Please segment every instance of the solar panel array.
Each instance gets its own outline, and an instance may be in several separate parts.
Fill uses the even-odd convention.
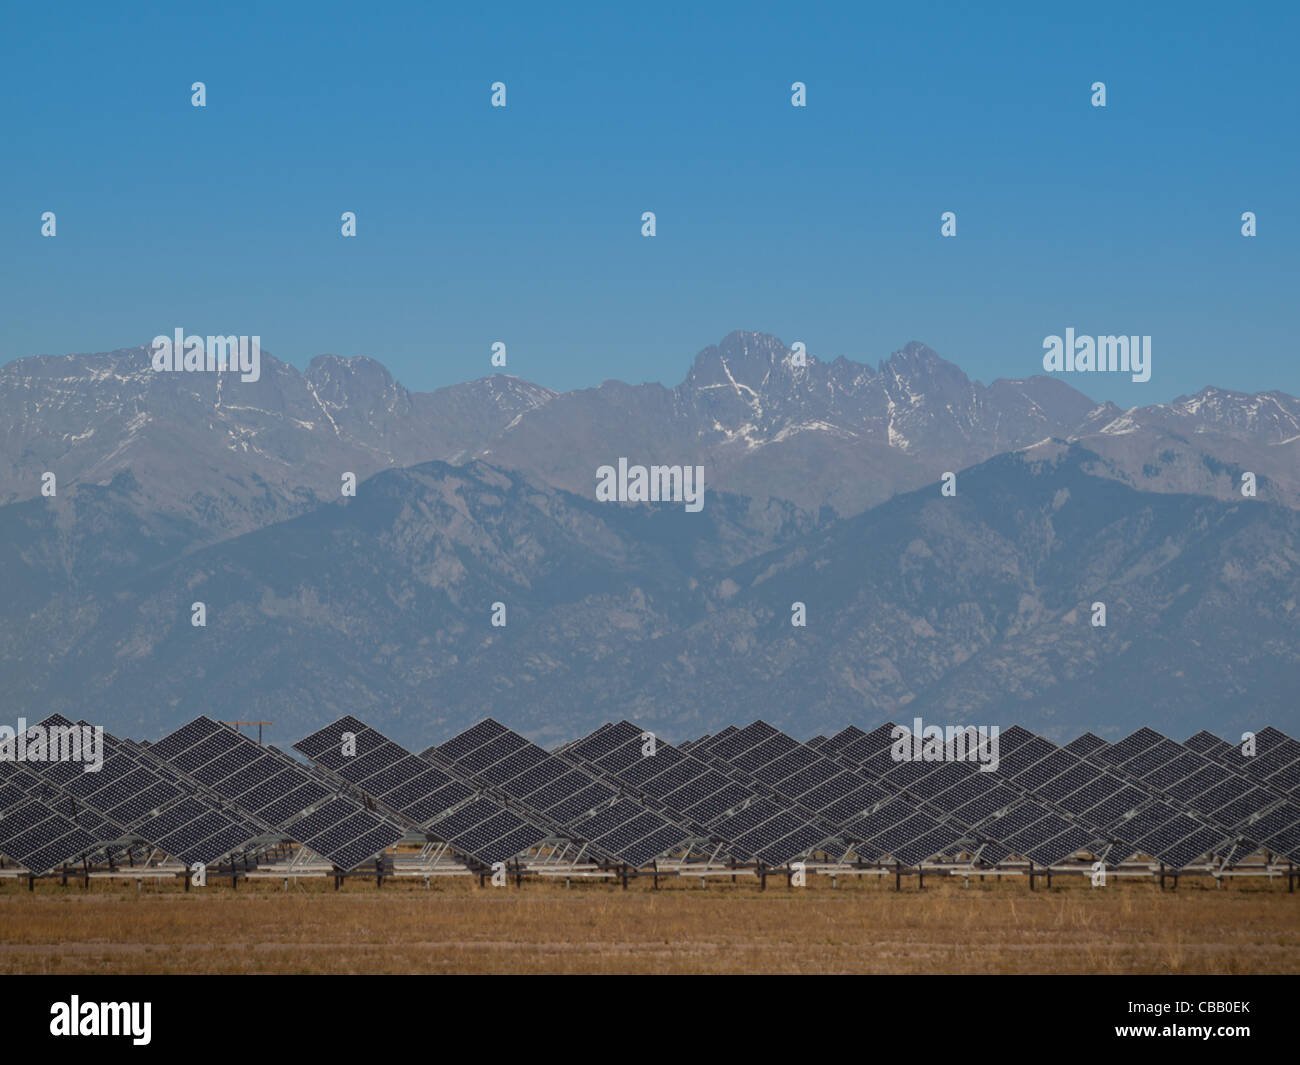
[[[670,744],[657,740],[649,747],[637,725],[625,721],[605,726],[559,751],[561,757],[581,766],[668,812],[675,819],[694,828],[701,836],[727,844],[729,856],[744,861],[758,860],[777,867],[816,847],[826,845],[836,837],[834,825],[807,810],[779,802],[741,778],[740,774],[723,771]]]
[[[1291,858],[1297,857],[1294,830],[1300,811],[1280,794],[1267,795],[1240,776],[1211,765],[1185,745],[1178,745],[1149,729],[1142,729],[1113,746],[1088,733],[1062,748],[1017,726],[1000,736],[1001,764],[989,779],[1021,789],[1028,804],[1015,805],[979,826],[983,831],[1002,836],[1043,806],[1086,831],[1096,829],[1110,842],[1109,859],[1113,864],[1139,851],[1178,869],[1212,851],[1229,864],[1263,845]],[[827,745],[846,761],[885,767],[887,753],[878,730],[870,740],[864,734],[833,736]],[[1004,841],[1015,849],[1060,823],[1041,816],[1035,825],[1025,826]],[[942,776],[900,764],[890,774],[920,773],[912,787],[923,790]],[[1063,828],[1057,838],[1062,845],[1072,840]],[[942,792],[933,798],[942,805],[952,800]],[[1033,857],[1032,844],[1018,852]]]
[[[550,832],[493,796],[485,795],[438,759],[417,757],[358,719],[347,716],[297,742],[294,747],[323,768],[412,825],[443,840],[458,854],[486,867],[510,860],[546,839]]]
[[[851,766],[845,765],[798,741],[763,721],[704,739],[693,748],[698,756],[746,776],[754,786],[769,790],[777,801],[797,804],[803,809],[815,811],[820,820],[837,825],[840,837],[851,843],[852,852],[859,860],[875,862],[887,857],[909,866],[928,859],[961,840],[969,827],[929,805],[921,796],[911,795]]]
[[[0,852],[35,873],[43,874],[67,862],[79,861],[116,837],[116,833],[86,823],[85,819],[70,810],[62,812],[60,797],[47,793],[40,778],[24,767],[7,761],[0,761]]]
[[[1055,752],[1054,746],[1017,727],[999,737],[999,762],[983,766],[967,761],[893,761],[888,725],[868,735],[857,731],[832,737],[823,747],[845,764],[857,764],[864,773],[877,775],[885,786],[902,788],[906,794],[917,796],[942,815],[968,827],[969,835],[958,844],[992,865],[1015,853],[1037,864],[1050,866],[1083,849],[1112,862],[1122,860],[1124,844],[1085,808],[1052,801],[1057,793],[1041,794],[1042,783],[1060,776],[1077,788],[1088,777],[1067,755],[1057,754],[1049,765],[1041,761]]]
[[[189,864],[214,862],[263,834],[260,828],[245,818],[221,809],[221,804],[176,780],[173,774],[140,756],[111,734],[103,733],[102,764],[92,772],[79,760],[50,761],[28,760],[19,765],[6,763],[9,787],[20,787],[66,820],[94,835],[101,846],[87,850],[83,836],[54,820],[32,826],[33,834],[47,840],[40,851],[19,854],[30,837],[6,838],[0,850],[33,871],[46,872],[59,865],[84,859],[93,850],[102,850],[109,842],[132,842],[160,850]],[[23,819],[38,816],[31,806],[6,812],[6,836]],[[85,726],[55,715],[37,726],[46,729]]]
[[[121,825],[129,836],[178,859],[188,865],[215,863],[236,851],[246,848],[265,833],[265,827],[234,809],[221,796],[205,788],[191,784],[166,765],[110,734],[104,733],[105,764],[97,774],[71,774],[63,786],[88,807]]]
[[[652,808],[539,747],[495,720],[486,719],[440,746],[427,749],[421,757],[445,759],[471,778],[493,787],[553,829],[553,834],[584,845],[593,855],[638,868],[670,852],[688,846],[696,833],[686,821]]]
[[[1205,732],[1180,745],[1150,729],[1142,728],[1114,745],[1096,749],[1096,760],[1160,793],[1171,803],[1219,830],[1231,831],[1247,847],[1263,847],[1293,859],[1300,851],[1300,787],[1292,783],[1300,769],[1300,745],[1276,729],[1266,728],[1256,736],[1256,754],[1248,755]]]
[[[1141,855],[1175,871],[1206,859],[1225,869],[1260,851],[1300,862],[1300,742],[1269,726],[1240,747],[1202,731],[1180,744],[1146,727],[1112,744],[1088,732],[1061,747],[1017,725],[999,734],[996,764],[987,764],[990,748],[963,757],[965,735],[933,739],[918,758],[899,758],[897,726],[887,723],[867,733],[853,726],[802,743],[762,720],[676,745],[650,738],[634,722],[615,721],[551,753],[490,718],[417,756],[351,715],[295,743],[310,766],[203,716],[150,745],[104,735],[103,765],[92,774],[78,761],[14,761],[12,749],[0,757],[0,854],[40,876],[67,864],[130,861],[156,851],[190,865],[256,855],[280,841],[295,840],[342,871],[360,867],[403,840],[441,842],[462,862],[478,869],[548,852],[637,869],[668,858],[705,857],[780,869],[799,858],[911,866],[946,858],[990,867],[1016,860],[1047,868],[1085,854],[1113,865]],[[73,727],[56,714],[37,728]]]
[[[1114,864],[1141,850],[1177,869],[1215,849],[1223,858],[1250,853],[1256,843],[1271,844],[1278,853],[1294,854],[1294,842],[1284,829],[1294,825],[1294,810],[1271,814],[1283,832],[1271,834],[1181,808],[1139,775],[1132,787],[1130,781],[1075,756],[1107,745],[1094,736],[1081,737],[1068,752],[1018,727],[1001,735],[1001,766],[987,774],[968,761],[896,761],[891,754],[893,725],[885,725],[871,734],[852,728],[818,742],[817,749],[894,791],[904,800],[879,807],[863,819],[880,829],[873,838],[854,848],[859,857],[871,860],[888,850],[904,860],[954,835],[954,844],[993,864],[1012,852],[1049,866],[1082,849],[1100,855]],[[727,736],[705,737],[691,745],[694,751],[739,761],[763,762],[794,742],[760,723]],[[1246,806],[1263,796],[1246,795]]]
[[[149,755],[173,767],[180,774],[218,793],[250,818],[297,841],[341,869],[350,870],[382,853],[406,835],[405,828],[391,817],[369,809],[351,797],[333,791],[313,773],[274,747],[265,747],[225,725],[203,715],[146,748]]]

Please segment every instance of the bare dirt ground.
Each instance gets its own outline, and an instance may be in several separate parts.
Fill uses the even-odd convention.
[[[1147,882],[1115,881],[1101,890],[1076,877],[1030,892],[1022,878],[983,882],[933,878],[894,892],[892,879],[841,880],[834,890],[824,877],[810,877],[808,888],[723,882],[707,887],[673,881],[655,892],[647,881],[634,881],[627,892],[610,883],[536,883],[492,889],[467,880],[403,881],[377,888],[372,880],[349,881],[336,893],[330,881],[261,881],[183,891],[176,883],[95,882],[89,887],[0,881],[0,973],[1088,973],[1300,973],[1300,891],[1288,895],[1285,881],[1241,880],[1217,890],[1210,881],[1184,879],[1175,892]]]

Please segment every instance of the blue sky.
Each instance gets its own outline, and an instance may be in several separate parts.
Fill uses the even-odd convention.
[[[427,389],[488,374],[491,342],[508,344],[508,372],[566,390],[610,379],[680,381],[696,351],[738,327],[804,341],[813,355],[875,361],[917,338],[983,381],[1039,372],[1046,334],[1151,334],[1154,372],[1146,385],[1105,373],[1065,378],[1092,396],[1126,405],[1164,401],[1207,385],[1300,393],[1291,314],[1298,290],[1296,5],[1121,4],[927,5],[522,5],[337,5],[237,4],[190,14],[88,5],[9,5],[0,75],[0,359],[137,345],[165,332],[260,334],[265,349],[302,367],[319,352],[378,357],[410,388]],[[958,237],[940,238],[940,212],[958,212]],[[343,210],[358,213],[358,238],[338,235]],[[489,107],[491,82],[507,82],[508,107]],[[189,106],[192,81],[207,82],[207,109]],[[1257,212],[1259,237],[1240,236],[1242,211]],[[793,81],[808,84],[808,108],[789,106]],[[40,237],[40,214],[57,212],[58,237]],[[1107,83],[1108,107],[1089,106],[1093,81]],[[657,212],[658,236],[639,235],[643,210]]]

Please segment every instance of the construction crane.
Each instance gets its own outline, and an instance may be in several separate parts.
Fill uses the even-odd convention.
[[[262,730],[262,726],[270,726],[274,722],[266,721],[229,721],[223,722],[234,727],[238,733],[241,725],[250,725],[258,725],[258,741],[259,745],[263,745]]]

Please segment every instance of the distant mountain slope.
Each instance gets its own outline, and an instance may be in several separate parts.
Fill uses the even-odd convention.
[[[37,497],[43,471],[55,471],[61,491],[79,484],[106,484],[126,470],[133,476],[141,505],[193,524],[200,542],[213,542],[293,516],[322,501],[339,498],[342,473],[354,472],[360,480],[382,469],[436,459],[459,460],[484,445],[523,412],[552,398],[551,391],[504,374],[429,393],[411,393],[395,382],[383,366],[371,359],[318,356],[304,373],[263,352],[260,380],[244,383],[231,373],[154,373],[146,347],[98,355],[30,358],[0,367],[0,502]]]
[[[1053,439],[1080,441],[1103,458],[1106,474],[1148,491],[1194,492],[1228,500],[1238,495],[1243,470],[1256,473],[1262,499],[1300,507],[1300,399],[1273,392],[1252,396],[1209,387],[1193,397],[1127,411],[1091,400],[1060,378],[1040,376],[982,385],[916,341],[874,367],[841,358],[798,366],[784,343],[766,334],[735,332],[699,353],[684,381],[674,388],[617,382],[561,394],[503,374],[427,393],[409,393],[375,359],[318,356],[303,373],[263,353],[262,379],[246,384],[229,374],[153,374],[145,347],[105,354],[21,359],[0,368],[0,503],[37,497],[43,471],[54,471],[62,488],[106,483],[130,470],[140,506],[193,524],[197,543],[210,543],[286,519],[337,497],[343,471],[364,478],[384,469],[431,461],[465,462],[472,458],[527,472],[556,487],[590,496],[596,467],[624,456],[633,461],[703,464],[707,487],[755,498],[785,500],[816,514],[827,506],[844,517],[1002,453]]]
[[[560,394],[502,375],[424,394],[407,392],[374,359],[319,356],[303,373],[264,354],[258,383],[207,373],[154,374],[146,350],[19,360],[0,369],[0,652],[12,714],[91,716],[138,735],[162,731],[197,712],[276,720],[288,735],[350,711],[417,742],[493,713],[541,739],[565,739],[611,716],[634,715],[675,738],[760,714],[797,732],[918,713],[947,721],[1024,722],[1058,736],[1089,728],[1111,735],[1144,721],[1175,733],[1296,724],[1300,483],[1300,400],[1274,392],[1252,396],[1215,389],[1132,411],[1095,403],[1056,378],[978,383],[919,343],[872,367],[842,359],[799,366],[775,337],[738,332],[700,353],[680,386],[619,384]],[[595,468],[618,460],[705,466],[705,510],[595,503]],[[936,482],[948,470],[959,473],[956,498],[940,498]],[[357,499],[339,497],[344,470],[362,481]],[[807,603],[808,628],[790,628],[790,603]],[[190,603],[207,603],[208,628],[190,627]],[[1107,628],[1088,625],[1090,603],[1107,603]],[[39,496],[43,471],[58,474],[57,497]],[[1256,474],[1258,499],[1240,496],[1242,473]],[[492,603],[506,603],[508,627],[489,625]]]
[[[63,710],[149,736],[197,713],[271,719],[285,737],[349,711],[408,741],[443,736],[489,713],[545,741],[573,737],[605,719],[630,715],[674,739],[759,715],[799,732],[914,713],[941,722],[1024,723],[1060,736],[1090,728],[1114,736],[1143,721],[1181,736],[1204,726],[1223,733],[1272,721],[1295,732],[1300,658],[1300,514],[1256,500],[1225,504],[1200,497],[1143,493],[1089,472],[1100,460],[1078,445],[997,458],[960,475],[956,498],[941,498],[934,484],[851,518],[811,526],[806,514],[715,493],[704,511],[595,503],[492,466],[429,464],[373,476],[356,497],[152,567],[103,567],[99,583],[55,580],[49,602],[27,604],[0,629],[0,650],[14,715]],[[38,527],[8,525],[0,562],[25,558],[30,584],[41,569],[59,573]],[[190,627],[190,603],[207,603],[207,629]],[[1107,628],[1091,627],[1089,606],[1107,603]],[[808,628],[789,624],[794,600],[807,604]],[[507,627],[489,624],[493,602],[506,603]]]
[[[724,696],[743,654],[745,683],[804,727],[831,727],[854,702],[894,717],[918,714],[931,720],[1003,723],[1014,719],[1059,737],[1090,727],[1114,737],[1139,720],[1181,736],[1203,726],[1224,734],[1274,721],[1295,727],[1300,715],[1293,691],[1300,680],[1300,513],[1254,500],[1222,504],[1198,496],[1141,493],[1096,474],[1101,463],[1081,445],[996,458],[960,475],[958,497],[944,500],[933,488],[906,495],[731,572],[738,591],[689,638],[693,662],[713,661],[719,669],[698,671],[698,702],[709,706]],[[789,601],[808,602],[808,631],[789,628]],[[1093,602],[1106,603],[1107,627],[1090,625]],[[760,647],[746,647],[740,633],[762,634]]]
[[[1097,405],[1059,380],[1039,377],[1026,381],[998,381],[986,389],[920,343],[910,343],[875,369],[843,358],[828,363],[809,356],[804,366],[795,366],[792,352],[774,337],[737,331],[699,354],[684,382],[671,391],[659,385],[630,386],[617,382],[559,395],[549,403],[524,414],[479,455],[497,464],[530,470],[556,485],[578,493],[589,492],[596,463],[624,454],[634,461],[667,460],[703,463],[713,486],[751,496],[777,496],[814,510],[826,505],[848,515],[990,456],[1055,435],[1063,436],[1082,422]]]

